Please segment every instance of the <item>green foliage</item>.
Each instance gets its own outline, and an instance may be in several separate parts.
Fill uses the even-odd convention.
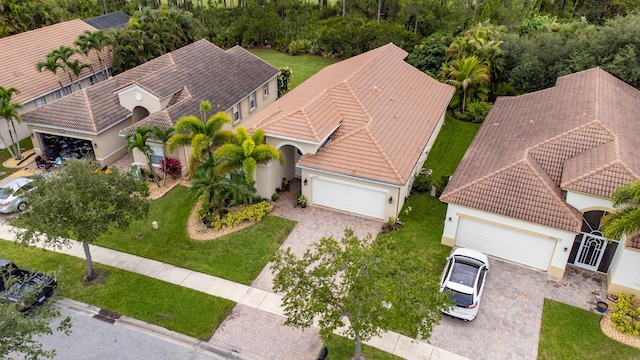
[[[431,175],[422,174],[418,174],[415,178],[411,189],[411,193],[422,194],[426,193],[430,193],[433,183]]]
[[[547,32],[552,30],[552,25],[557,25],[557,18],[545,14],[545,15],[536,14],[533,17],[526,19],[514,29],[520,34],[526,34],[543,31]]]
[[[288,67],[282,67],[281,69],[280,67],[280,72],[277,77],[278,91],[278,95],[279,97],[283,95],[288,92],[289,88],[289,84],[293,76],[293,74],[292,70]]]
[[[291,55],[299,55],[305,53],[314,54],[314,49],[313,42],[308,39],[297,39],[290,42],[288,48],[288,53]]]
[[[31,193],[31,200],[29,209],[18,214],[15,223],[20,227],[16,234],[17,240],[23,243],[43,242],[49,246],[68,245],[68,238],[75,238],[82,242],[85,251],[89,251],[88,244],[92,243],[100,236],[116,229],[126,229],[133,220],[144,216],[148,213],[149,205],[145,199],[135,195],[140,189],[140,182],[133,174],[127,173],[121,174],[114,168],[110,173],[104,172],[94,173],[96,165],[80,161],[67,163],[54,177],[35,176]],[[93,278],[93,265],[91,260],[87,257],[87,278]]]
[[[297,204],[300,206],[306,206],[307,202],[306,197],[301,193],[303,192],[300,191],[296,192],[296,196]]]
[[[301,83],[326,66],[335,63],[336,59],[330,59],[317,56],[305,55],[293,56],[273,50],[261,49],[250,49],[250,51],[275,67],[281,69],[288,66],[295,75],[288,80],[288,89],[291,90]]]
[[[275,202],[275,201],[279,200],[280,196],[280,194],[276,192],[277,193],[272,194],[271,199],[271,200]]]
[[[147,198],[150,194],[150,191],[149,186],[147,182],[142,181],[139,185],[140,187],[140,191],[139,189],[140,196]]]
[[[632,302],[635,296],[632,294],[628,295],[621,292],[618,296],[618,301],[613,303],[611,307],[612,309],[611,320],[617,329],[623,333],[635,336],[640,335],[640,309],[632,307]]]
[[[421,44],[415,46],[407,58],[407,62],[420,70],[429,74],[436,74],[441,70],[442,66],[446,61],[446,56],[445,52],[452,41],[448,36],[440,36],[434,35],[422,41]]]
[[[143,8],[132,16],[127,26],[109,31],[109,43],[112,47],[113,58],[112,71],[116,74],[132,68],[154,58],[194,42],[202,38],[203,30],[201,23],[195,19],[192,14],[176,7],[163,7],[157,9]]]
[[[638,206],[640,199],[640,180],[620,186],[614,190],[611,200],[616,211],[611,213],[606,214],[602,221],[601,227],[603,231],[604,235],[607,239],[620,239],[624,235],[630,236],[639,231],[640,231],[640,206]]]
[[[464,121],[467,121],[475,123],[482,123],[491,109],[492,105],[490,103],[482,101],[471,101],[468,105],[465,111],[463,112],[456,111],[455,114],[457,119]]]
[[[305,329],[312,326],[316,318],[322,337],[326,339],[335,329],[342,328],[345,335],[355,340],[357,359],[360,354],[361,343],[382,332],[400,326],[412,337],[420,335],[426,339],[441,318],[440,311],[450,306],[451,301],[446,294],[439,292],[439,276],[425,268],[424,259],[414,255],[398,256],[397,250],[399,246],[391,237],[379,238],[372,244],[370,235],[362,239],[356,237],[351,229],[346,229],[342,240],[336,240],[332,237],[324,237],[313,244],[300,259],[288,249],[278,251],[271,269],[274,274],[274,291],[284,293],[282,302],[287,319],[284,324]],[[350,321],[344,322],[344,316]]]
[[[223,228],[232,228],[246,221],[256,222],[262,220],[269,214],[273,207],[269,202],[263,201],[250,205],[242,206],[238,209],[234,209],[233,211],[229,211],[224,217],[221,217],[217,214],[212,214],[210,213],[205,215],[210,222],[210,226],[215,230],[219,230]]]
[[[436,188],[436,196],[439,197],[444,191],[449,181],[450,175],[443,175],[436,181],[434,185]]]

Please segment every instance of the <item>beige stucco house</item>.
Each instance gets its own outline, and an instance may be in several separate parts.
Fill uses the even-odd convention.
[[[636,114],[640,103],[640,92],[601,69],[595,68],[558,78],[555,87],[516,97],[501,97],[495,103],[440,199],[448,205],[442,244],[474,248],[494,256],[546,271],[551,278],[562,278],[567,264],[608,274],[608,291],[640,294],[640,243],[624,238],[607,242],[600,230],[600,223],[604,214],[615,211],[609,198],[617,186],[639,179],[640,171],[640,120]]]
[[[266,142],[282,152],[285,158],[283,165],[275,161],[259,166],[255,175],[259,196],[270,197],[281,184],[283,178],[299,180],[308,204],[325,207],[384,220],[396,217],[404,203],[416,174],[421,168],[444,121],[446,109],[454,92],[454,88],[433,79],[404,61],[408,53],[391,43],[368,52],[328,66],[244,123],[250,131],[261,128],[265,131]]]
[[[63,97],[68,93],[79,90],[73,75],[73,86],[68,75],[61,70],[58,71],[58,77],[63,84],[62,90],[54,74],[46,70],[39,72],[36,67],[37,63],[45,60],[47,54],[63,45],[73,47],[73,42],[85,31],[94,31],[98,29],[80,20],[72,20],[64,22],[0,39],[0,86],[6,88],[15,87],[21,92],[12,98],[12,101],[24,105],[19,113],[24,114],[29,112]],[[81,55],[74,55],[73,59],[77,58],[84,63],[92,62],[96,73],[95,77],[88,67],[83,70],[80,77],[80,85],[83,89],[107,77],[101,72],[97,55],[92,51],[88,59]],[[30,135],[26,125],[17,126],[18,137],[22,139]],[[9,141],[10,137],[5,126],[0,126],[0,131],[4,139]],[[110,67],[111,61],[109,56],[104,56],[104,67]],[[5,146],[1,143],[0,148]]]
[[[257,110],[275,101],[277,97],[277,69],[238,46],[225,51],[204,39],[152,60],[144,64],[46,105],[24,116],[24,121],[34,135],[34,146],[39,153],[54,148],[63,159],[88,156],[93,157],[103,165],[109,165],[127,153],[123,136],[140,125],[157,125],[164,129],[173,126],[181,116],[192,115],[200,116],[199,103],[204,100],[209,100],[213,107],[209,114],[219,111],[227,112],[233,119],[235,126],[248,118]],[[173,155],[186,167],[188,156],[188,148],[179,148]],[[152,160],[156,166],[162,158],[162,144],[152,145],[154,153]],[[145,164],[142,154],[134,154],[138,162]]]

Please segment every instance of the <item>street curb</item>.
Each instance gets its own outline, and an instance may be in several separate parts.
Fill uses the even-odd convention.
[[[221,360],[254,360],[253,358],[247,357],[240,354],[231,352],[204,341],[149,323],[122,315],[114,323],[114,325],[158,338],[189,349],[193,349],[197,352]],[[60,298],[57,302],[57,306],[62,306],[91,316],[98,315],[101,309],[95,306],[66,298]]]

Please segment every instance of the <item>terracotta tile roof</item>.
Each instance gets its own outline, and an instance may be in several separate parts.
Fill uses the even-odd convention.
[[[72,20],[64,22],[0,39],[0,85],[6,88],[14,87],[20,90],[20,94],[14,97],[14,101],[23,103],[59,89],[59,85],[54,75],[48,71],[38,72],[36,68],[37,63],[45,60],[46,55],[51,51],[63,45],[72,46],[77,37],[86,30],[93,31],[97,29],[80,20]],[[99,62],[95,53],[91,52],[89,58],[96,71],[99,71]],[[69,83],[68,75],[59,69],[58,75],[64,86]],[[81,73],[81,77],[88,76],[91,71],[87,68]],[[76,54],[73,59],[77,58],[86,63],[86,57]],[[108,65],[110,65],[110,58],[105,56]]]
[[[616,187],[639,178],[640,168],[640,140],[636,136],[640,123],[635,112],[640,103],[640,92],[599,68],[560,77],[555,87],[521,96],[498,98],[440,199],[445,202],[458,204],[570,231],[578,231],[580,225],[567,220],[575,216],[575,209],[549,204],[547,197],[551,193],[557,194],[564,189],[608,198]],[[539,177],[517,172],[505,183],[502,172],[523,161],[530,162]],[[496,200],[490,204],[483,197],[489,187]],[[550,217],[544,213],[551,211],[555,215]]]
[[[628,235],[627,238],[626,247],[637,249],[640,249],[640,231],[638,231],[631,235]]]
[[[328,136],[331,140],[314,154],[306,154],[301,157],[299,164],[306,167],[394,184],[403,185],[410,179],[412,171],[454,93],[454,88],[435,80],[403,61],[408,53],[391,43],[368,52],[332,65],[325,68],[244,123],[250,131],[261,127],[268,136],[281,136],[321,144]]]
[[[132,85],[140,86],[162,99],[170,98],[168,108],[162,111],[166,114],[152,114],[136,124],[165,124],[167,128],[181,116],[192,114],[199,114],[199,104],[201,100],[210,100],[214,111],[225,111],[279,73],[277,69],[239,47],[224,51],[204,39],[159,57],[107,80],[46,105],[23,116],[24,122],[43,126],[60,127],[98,133],[121,121],[131,113],[120,106],[117,91]]]

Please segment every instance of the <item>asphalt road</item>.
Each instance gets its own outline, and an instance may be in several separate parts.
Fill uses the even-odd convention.
[[[45,349],[56,349],[58,360],[100,360],[104,359],[133,360],[149,359],[158,360],[166,359],[205,360],[241,360],[242,358],[213,348],[208,343],[163,329],[159,327],[141,322],[137,320],[123,317],[117,320],[113,324],[93,317],[99,309],[90,306],[65,299],[61,299],[58,303],[63,316],[70,316],[73,325],[71,334],[67,336],[60,332],[54,331],[53,335],[42,337],[38,339]],[[54,322],[52,328],[56,327],[58,322]],[[14,357],[20,359],[23,357]]]

